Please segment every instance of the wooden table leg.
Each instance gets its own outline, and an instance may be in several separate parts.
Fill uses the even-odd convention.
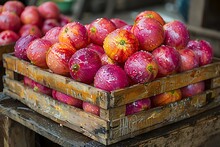
[[[3,136],[2,139],[4,143],[3,144],[4,147],[35,147],[35,132],[14,121],[8,117],[4,117],[4,119],[0,121],[2,121],[1,128],[2,126],[1,131],[0,131]]]

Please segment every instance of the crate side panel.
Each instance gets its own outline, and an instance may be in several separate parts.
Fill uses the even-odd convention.
[[[213,100],[218,97],[220,93],[220,88],[217,88],[212,90],[207,90],[207,91],[201,94],[194,96],[190,98],[184,99],[180,101],[172,103],[163,107],[160,107],[152,109],[147,111],[143,111],[139,113],[133,115],[122,117],[118,119],[114,120],[110,123],[111,127],[112,127],[110,135],[113,138],[115,138],[123,136],[145,128],[150,127],[157,125],[158,128],[174,122],[176,122],[186,118],[192,117],[192,116],[201,112],[202,107],[209,103],[218,103]]]
[[[18,95],[19,96],[19,100],[34,110],[42,114],[47,114],[57,119],[74,125],[77,126],[83,130],[86,130],[92,134],[98,136],[102,138],[107,138],[108,123],[97,116],[95,116],[91,114],[85,112],[80,109],[61,103],[56,100],[55,100],[50,97],[43,94],[38,93],[29,88],[25,86],[21,83],[17,81],[11,80],[7,78],[4,78],[5,84],[10,91]]]
[[[112,94],[112,98],[110,103],[111,107],[115,107],[127,104],[135,101],[141,99],[149,97],[168,91],[181,88],[190,84],[209,79],[220,76],[220,62],[216,62],[211,64],[210,64],[188,71],[182,73],[176,74],[161,78],[145,84],[146,85],[142,84],[132,86],[121,90],[114,91]]]
[[[52,73],[47,70],[44,70],[38,67],[33,65],[30,63],[23,60],[21,60],[9,54],[5,55],[4,56],[4,65],[6,69],[12,70],[18,73],[28,77],[46,86],[72,96],[80,99],[84,101],[88,101],[101,107],[102,108],[107,109],[108,107],[109,95],[108,93],[104,91],[82,83],[74,81],[73,79],[56,74]]]

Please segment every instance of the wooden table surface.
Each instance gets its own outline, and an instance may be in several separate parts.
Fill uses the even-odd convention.
[[[136,137],[131,139],[128,139],[112,145],[113,147],[121,146],[125,147],[126,146],[188,146],[186,147],[195,146],[218,146],[219,143],[215,141],[220,139],[220,106],[211,110],[196,116],[192,118],[181,121],[152,131]],[[103,145],[83,135],[68,128],[61,126],[53,121],[35,112],[20,102],[15,100],[10,97],[0,93],[0,113],[11,119],[15,122],[21,124],[33,132],[35,132],[58,144],[62,146],[89,146],[101,147],[105,145]],[[19,140],[13,136],[7,137],[11,140]],[[27,139],[24,146],[31,146],[31,143],[27,143]],[[10,135],[10,133],[4,133],[5,136]],[[20,138],[21,137],[26,134],[20,134]],[[18,147],[18,141],[14,144],[16,144]],[[6,129],[6,130],[10,130],[10,127]]]

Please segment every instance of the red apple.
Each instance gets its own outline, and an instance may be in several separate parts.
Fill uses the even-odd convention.
[[[33,80],[28,77],[24,76],[24,85],[26,85],[32,88],[33,88],[34,91],[42,93],[47,95],[50,96],[52,95],[52,89],[45,86]]]
[[[21,22],[19,16],[18,16],[15,14],[11,12],[9,12],[5,11],[7,12],[2,12],[0,15],[0,30],[10,30],[15,31],[15,32],[19,30],[21,26]]]
[[[47,2],[42,3],[39,7],[38,5],[38,9],[42,17],[46,19],[56,19],[58,20],[60,13],[60,11],[57,5],[55,5],[57,4],[51,1],[49,1]]]
[[[121,29],[117,29],[115,30],[109,34],[107,36],[104,41],[103,46],[104,49],[106,54],[113,60],[120,63],[124,63],[128,58],[129,57],[134,53],[139,50],[139,44],[138,40],[135,36],[135,35],[130,32],[126,30]]]
[[[49,96],[52,96],[52,89],[45,86],[37,82],[33,81],[33,87],[34,85],[33,89],[34,91],[39,92],[45,94]]]
[[[165,36],[165,40],[164,41],[165,45],[168,45],[176,48],[177,49],[182,49],[186,47],[190,37],[187,28],[184,23],[181,22],[177,20],[175,20],[173,21],[168,23],[164,25]]]
[[[71,17],[63,15],[64,14],[60,14],[59,17],[59,22],[61,27],[62,27],[67,24],[73,21]]]
[[[83,101],[79,99],[72,97],[61,92],[54,90],[53,89],[52,94],[53,98],[58,100],[59,101],[69,105],[71,105],[78,108],[82,108],[82,105]]]
[[[102,66],[97,72],[94,78],[94,86],[97,88],[99,88],[110,92],[111,91],[118,89],[127,87],[129,84],[128,78],[125,72],[122,68],[118,66],[113,64],[113,65],[108,64],[103,66]]]
[[[160,14],[154,11],[144,11],[140,13],[136,16],[135,20],[135,24],[136,23],[142,19],[143,18],[152,18],[156,20],[163,26],[165,23],[165,22],[161,16],[160,15]]]
[[[6,11],[14,13],[18,15],[19,17],[23,11],[25,7],[23,3],[19,1],[7,1],[3,6],[3,10],[1,11]]]
[[[85,26],[78,22],[74,22],[70,23],[66,24],[68,25],[63,26],[59,34],[59,42],[63,42],[68,44],[71,45],[77,49],[78,49],[86,47],[89,43],[89,41],[87,31],[85,27]]]
[[[143,50],[149,51],[153,51],[154,49],[158,47],[163,43],[164,39],[164,31],[162,26],[159,22],[152,18],[142,18],[141,20],[134,24],[134,25],[131,31],[138,39],[140,44],[140,48]]]
[[[126,111],[125,115],[129,115],[134,114],[141,111],[150,109],[151,107],[151,100],[148,98],[143,98],[143,99],[135,101],[135,102],[128,104],[126,104]]]
[[[59,27],[60,26],[59,22],[55,19],[46,19],[43,23],[42,30],[43,34],[45,34],[51,29],[55,27]]]
[[[107,56],[107,54],[103,54],[100,58],[102,63],[102,65],[111,64],[116,64],[117,66],[118,63]]]
[[[175,89],[177,90],[168,91],[170,92],[165,92],[161,94],[155,96],[151,98],[151,103],[152,101],[153,106],[163,106],[173,102],[175,102],[182,99],[182,97],[181,90],[179,89]]]
[[[32,88],[34,88],[34,81],[28,77],[24,76],[23,81],[25,83],[23,84]]]
[[[88,34],[91,41],[91,42],[101,46],[103,45],[103,42],[107,35],[116,29],[116,27],[114,23],[108,19],[106,18],[99,18],[95,20],[89,25],[88,32]]]
[[[103,47],[95,44],[94,43],[90,43],[87,47],[88,48],[91,50],[95,51],[99,56],[101,59],[101,56],[105,53]]]
[[[127,61],[125,62],[124,69],[127,74],[131,79],[133,81],[136,83],[145,83],[151,81],[156,78],[158,71],[158,66],[157,62],[151,53],[150,53],[146,51],[140,51],[133,54],[133,55],[129,57]]]
[[[10,30],[6,30],[1,32],[0,33],[0,46],[2,46],[14,43],[19,39],[19,36],[14,32]]]
[[[87,112],[91,113],[95,115],[100,116],[100,107],[97,106],[88,102],[83,101],[83,105],[82,106],[84,111]]]
[[[26,51],[31,41],[32,41],[40,37],[33,35],[25,35],[27,36],[23,36],[18,39],[15,44],[14,49],[14,53],[16,57],[24,60],[29,61],[28,56],[27,58],[27,53]]]
[[[176,73],[179,68],[180,64],[180,55],[178,51],[174,48],[169,46],[162,45],[153,51],[152,53],[156,60],[158,64],[159,68],[158,73],[158,77],[160,77],[175,73]]]
[[[32,24],[38,26],[40,28],[41,28],[43,20],[39,12],[38,11],[37,7],[35,6],[27,6],[21,14],[20,18],[22,23],[25,24]]]
[[[69,61],[69,66],[70,74],[73,79],[77,81],[79,81],[83,83],[90,84],[93,82],[94,78],[95,75],[98,70],[102,65],[100,58],[97,53],[93,51],[88,48],[82,48],[84,49],[77,50],[73,55]]]
[[[205,89],[205,82],[203,81],[200,82],[192,84],[189,85],[182,88],[181,87],[182,97],[185,98],[190,97],[195,95],[198,94],[202,93]]]
[[[58,38],[61,28],[62,27],[55,27],[46,32],[45,36],[42,38],[50,41],[51,41],[52,44],[58,43],[59,42],[59,38]]]
[[[60,43],[56,43],[51,46],[51,47],[48,51],[46,55],[46,61],[49,68],[51,70],[55,73],[62,75],[69,76],[69,68],[68,63],[71,57],[76,51],[76,49],[71,46],[67,45],[69,44]]]
[[[122,27],[119,29],[123,29],[129,31],[130,33],[133,27],[133,25],[126,25]]]
[[[202,40],[193,40],[189,41],[189,42],[187,46],[188,48],[192,49],[199,58],[199,65],[201,66],[211,63],[213,56],[213,49],[211,45],[208,41]]]
[[[117,18],[111,18],[113,19],[109,19],[115,24],[116,28],[120,28],[126,25],[128,25],[124,20]]]
[[[50,41],[43,39],[36,39],[32,41],[29,45],[26,51],[27,52],[27,56],[28,58],[31,62],[33,64],[42,68],[48,68],[46,61],[46,54],[49,49],[52,45]]]
[[[186,48],[184,49],[179,50],[180,58],[180,65],[179,72],[181,72],[193,69],[194,68],[199,67],[199,59],[197,55],[195,54],[193,50]]]
[[[30,24],[26,24],[22,26],[19,31],[19,35],[22,36],[30,35],[34,35],[38,37],[42,37],[42,32],[39,28],[38,26]]]

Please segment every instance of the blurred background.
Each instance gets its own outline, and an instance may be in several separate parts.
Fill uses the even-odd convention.
[[[220,31],[220,21],[219,17],[220,13],[220,0],[50,0],[55,2],[59,7],[62,13],[71,16],[75,20],[79,21],[84,24],[89,23],[96,18],[103,17],[113,18],[116,17],[120,18],[126,21],[131,24],[132,24],[135,16],[140,12],[144,10],[153,10],[158,12],[167,22],[176,19],[180,20],[190,25],[203,27],[212,29]],[[49,0],[20,0],[26,5],[38,5],[43,2],[47,1]],[[0,4],[4,4],[6,0],[1,0]]]
[[[219,17],[220,13],[220,0],[50,0],[57,3],[61,11],[66,14],[72,16],[76,20],[80,21],[83,23],[89,23],[95,18],[102,17],[106,17],[110,18],[117,17],[123,19],[129,23],[133,23],[134,18],[139,11],[148,10],[154,10],[158,12],[163,16],[166,21],[171,21],[169,20],[177,19],[181,20],[190,25],[200,26],[217,30],[220,30],[220,21]],[[43,2],[47,1],[49,0],[20,0],[26,5],[38,5]],[[6,0],[1,0],[0,4],[4,4]]]

